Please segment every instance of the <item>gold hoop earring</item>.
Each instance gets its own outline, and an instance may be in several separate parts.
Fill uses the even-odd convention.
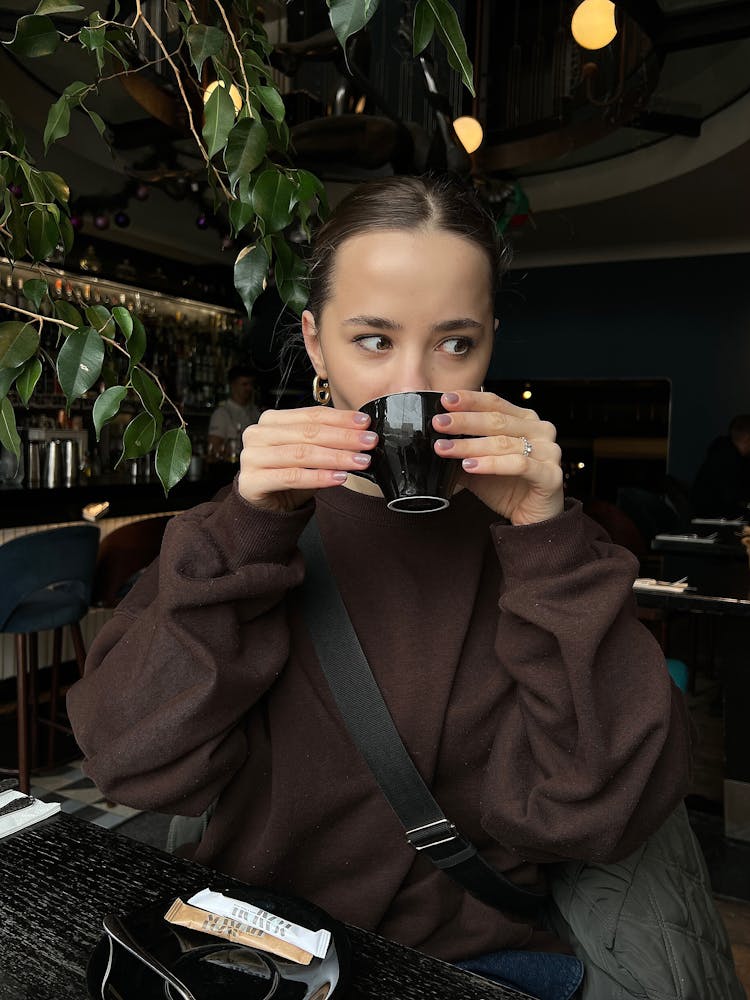
[[[323,378],[316,374],[313,380],[313,396],[316,402],[323,406],[328,405],[331,400],[331,395],[328,380]]]

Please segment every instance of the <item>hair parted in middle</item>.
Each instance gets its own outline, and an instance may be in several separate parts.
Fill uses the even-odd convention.
[[[493,220],[483,207],[473,189],[449,175],[425,175],[388,177],[362,183],[345,196],[322,226],[313,235],[309,264],[309,297],[307,306],[317,321],[330,294],[337,250],[346,239],[372,231],[434,229],[454,234],[475,244],[486,256],[489,268],[490,291],[493,296],[509,263],[509,251]]]

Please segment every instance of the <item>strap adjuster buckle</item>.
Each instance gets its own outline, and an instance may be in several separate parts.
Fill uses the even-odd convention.
[[[427,850],[461,839],[454,824],[445,817],[439,820],[406,831],[406,840],[418,851]]]

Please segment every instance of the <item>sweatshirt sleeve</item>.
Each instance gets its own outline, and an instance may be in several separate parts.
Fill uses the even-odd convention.
[[[122,804],[189,815],[199,815],[244,762],[248,753],[243,718],[278,676],[288,659],[289,641],[284,595],[304,579],[303,561],[296,549],[298,539],[314,508],[312,503],[297,511],[276,513],[255,509],[239,496],[235,485],[222,502],[205,503],[172,519],[166,530],[160,556],[136,584],[92,643],[83,677],[68,692],[68,713],[79,745],[86,759],[84,769],[104,793]]]
[[[649,631],[637,620],[632,585],[639,567],[632,553],[610,542],[604,530],[583,514],[579,503],[569,501],[563,514],[546,522],[527,526],[493,525],[492,531],[503,577],[496,655],[509,683],[483,784],[482,823],[493,838],[515,850],[527,860],[540,862],[571,858],[606,862],[626,856],[655,831],[688,791],[691,767],[689,725],[684,696],[671,682],[660,647]]]

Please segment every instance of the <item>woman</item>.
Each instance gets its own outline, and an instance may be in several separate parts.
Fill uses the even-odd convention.
[[[92,645],[85,678],[69,693],[69,711],[92,778],[111,799],[138,807],[196,816],[217,799],[215,814],[192,857],[243,879],[307,897],[340,918],[452,962],[490,955],[495,974],[555,1000],[572,996],[581,977],[576,959],[540,956],[568,950],[552,934],[480,903],[414,852],[339,717],[301,619],[295,590],[305,575],[296,542],[313,512],[354,627],[405,744],[443,809],[493,866],[525,885],[543,880],[543,863],[568,858],[608,860],[627,855],[659,826],[687,791],[689,750],[684,704],[670,682],[659,647],[635,618],[631,586],[638,566],[564,495],[554,427],[482,388],[494,339],[493,300],[502,260],[493,225],[465,191],[445,181],[394,177],[360,187],[345,199],[316,237],[308,307],[301,328],[316,378],[317,407],[267,412],[244,433],[240,472],[228,497],[180,515],[167,529],[159,564],[145,575]],[[357,472],[367,467],[374,440],[359,406],[383,394],[414,389],[441,390],[447,414],[435,418],[436,428],[468,439],[439,441],[437,452],[463,461],[459,490],[446,511],[420,518],[390,511]],[[503,955],[538,953],[524,967],[503,965]]]

